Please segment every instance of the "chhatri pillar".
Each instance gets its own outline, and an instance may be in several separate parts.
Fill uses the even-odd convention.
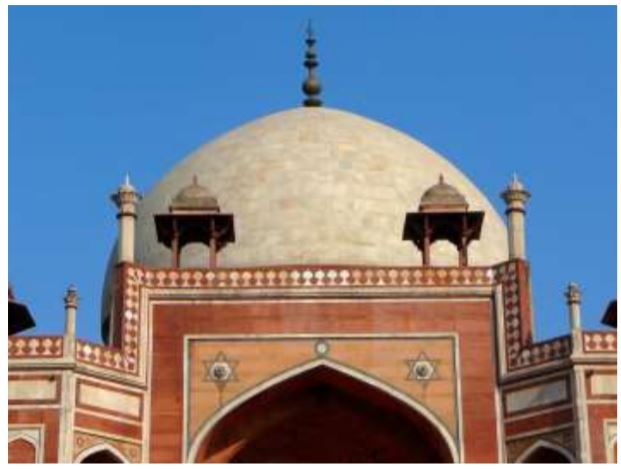
[[[134,262],[135,250],[135,222],[137,217],[136,212],[136,208],[141,196],[131,184],[127,175],[124,182],[117,190],[118,191],[110,197],[119,210],[117,215],[118,225],[117,262]]]
[[[483,211],[469,211],[466,199],[457,189],[445,182],[441,174],[438,183],[426,190],[421,198],[418,211],[407,213],[403,231],[403,240],[411,240],[421,252],[424,266],[431,266],[430,249],[432,244],[439,240],[447,240],[457,247],[459,255],[459,266],[468,266],[468,247],[471,241],[479,239],[484,215]]]
[[[582,294],[578,284],[574,282],[570,282],[567,287],[565,294],[569,316],[569,320],[573,345],[573,354],[582,352],[582,343],[581,310]]]
[[[186,245],[192,243],[202,243],[209,247],[208,268],[217,268],[217,254],[227,243],[235,241],[233,214],[220,213],[220,209],[217,199],[204,187],[199,184],[196,176],[194,176],[192,183],[180,191],[174,198],[169,208],[169,213],[155,215],[156,232],[158,241],[171,249],[172,257],[172,265],[175,269],[180,267],[181,252]]]
[[[79,299],[76,287],[73,284],[68,287],[65,295],[63,299],[65,308],[65,324],[64,339],[65,355],[69,356],[73,356],[73,351],[75,347],[76,333],[76,316],[79,303]]]
[[[525,224],[525,206],[530,197],[530,193],[526,191],[523,185],[519,180],[515,174],[513,179],[507,188],[501,195],[507,206],[505,213],[506,213],[508,221],[508,243],[509,259],[526,259]]]

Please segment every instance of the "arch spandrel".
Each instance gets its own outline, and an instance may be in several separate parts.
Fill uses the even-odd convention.
[[[323,392],[327,395],[350,394],[361,404],[346,421],[366,418],[364,427],[390,429],[375,434],[392,434],[392,448],[382,447],[382,442],[377,441],[377,461],[372,454],[348,454],[346,450],[336,452],[341,462],[361,462],[356,458],[364,458],[369,462],[380,462],[388,454],[395,458],[395,462],[406,462],[422,456],[417,462],[428,462],[425,457],[437,462],[460,462],[458,438],[450,432],[442,421],[420,402],[380,381],[347,366],[324,359],[318,359],[281,374],[242,394],[225,404],[202,424],[189,445],[186,461],[191,462],[207,461],[214,462],[252,462],[254,457],[259,457],[266,441],[274,442],[272,437],[266,437],[265,431],[270,431],[270,425],[282,425],[285,429],[292,426],[289,416],[296,414],[296,409],[305,409],[306,419],[298,421],[307,423],[298,428],[314,427],[324,420],[324,416],[313,412],[313,405],[308,405],[309,394],[320,392],[315,389],[318,385],[331,390]],[[273,449],[269,451],[271,462],[286,462],[288,458],[305,457],[300,454],[275,455]],[[418,451],[428,451],[424,455],[415,452],[411,442],[424,440],[429,439]],[[264,413],[267,407],[272,418],[267,419],[266,415],[247,418],[257,409],[263,409]],[[318,462],[330,462],[330,455],[315,454]],[[404,445],[394,447],[397,433],[404,439]],[[397,419],[396,414],[402,420],[400,425],[384,421],[389,415],[391,420]],[[284,422],[273,422],[274,416],[280,416]],[[343,403],[352,401],[348,398],[335,408],[342,408]],[[293,444],[283,444],[289,449],[294,448]],[[255,428],[247,423],[252,421],[256,422]],[[325,423],[327,429],[335,424]],[[276,398],[282,403],[275,406]],[[287,430],[278,434],[290,434]],[[322,456],[326,457],[326,461],[321,461]],[[235,439],[236,434],[241,438]]]
[[[407,334],[344,335],[340,336],[296,335],[256,336],[204,336],[189,340],[186,350],[188,363],[185,376],[184,437],[187,446],[196,436],[204,422],[217,412],[219,408],[247,393],[262,389],[269,383],[273,383],[316,364],[318,358],[335,365],[341,365],[355,373],[381,383],[385,387],[418,402],[425,402],[425,407],[441,421],[450,435],[457,435],[461,440],[461,424],[460,385],[458,378],[456,337],[451,334],[426,334],[422,336]],[[226,363],[231,369],[231,378],[219,384],[209,375],[209,368],[220,362]],[[422,361],[434,368],[429,380],[419,382],[411,371],[412,366]],[[322,356],[317,349],[319,343],[326,343],[327,349]]]

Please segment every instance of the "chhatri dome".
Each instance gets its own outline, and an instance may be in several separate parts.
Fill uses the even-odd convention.
[[[448,184],[444,180],[444,176],[440,175],[438,183],[426,190],[421,198],[419,208],[421,211],[438,210],[465,210],[469,207],[466,198],[454,187]]]
[[[212,195],[207,188],[198,183],[198,178],[195,174],[191,184],[181,189],[172,200],[170,207],[171,211],[193,211],[197,210],[214,211],[219,211],[219,208],[217,198]]]
[[[485,213],[480,239],[469,245],[469,261],[470,265],[491,265],[507,259],[507,236],[504,222],[482,192],[458,169],[442,156],[409,135],[365,117],[342,110],[323,107],[319,95],[321,87],[314,71],[318,64],[314,48],[314,38],[309,36],[305,64],[309,72],[302,88],[306,95],[303,106],[275,113],[250,122],[200,147],[175,166],[138,204],[135,245],[135,261],[143,265],[167,267],[171,265],[171,251],[158,241],[154,219],[155,214],[167,212],[180,199],[197,198],[235,216],[235,241],[218,253],[218,267],[241,267],[316,264],[411,266],[423,264],[421,254],[410,242],[401,239],[405,213],[436,199],[447,199]],[[456,265],[457,254],[454,247],[444,240],[431,245],[433,265]],[[180,259],[180,267],[205,266],[206,246],[188,245]],[[104,306],[109,299],[106,285],[104,296]],[[110,273],[106,283],[110,285]]]

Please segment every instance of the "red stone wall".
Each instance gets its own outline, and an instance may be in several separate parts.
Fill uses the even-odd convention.
[[[151,462],[179,462],[182,454],[183,391],[183,334],[301,333],[399,333],[457,332],[459,336],[462,383],[465,450],[468,462],[496,462],[498,458],[496,435],[496,415],[494,394],[495,376],[493,356],[492,315],[491,301],[346,302],[252,302],[240,303],[155,305],[153,313],[153,378],[151,427]]]
[[[42,409],[33,408],[31,409],[25,408],[23,409],[9,409],[8,414],[8,421],[9,425],[14,424],[43,424],[45,429],[44,452],[44,463],[56,463],[58,455],[59,421],[59,414],[57,409]]]
[[[604,419],[617,419],[617,404],[603,404],[589,403],[588,408],[589,429],[591,448],[592,462],[597,463],[607,463],[606,444],[604,430]]]

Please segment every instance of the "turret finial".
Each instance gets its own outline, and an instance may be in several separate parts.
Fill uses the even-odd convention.
[[[319,65],[315,48],[316,41],[311,21],[309,20],[306,31],[307,35],[305,42],[307,46],[305,57],[304,65],[307,69],[308,73],[306,78],[302,85],[302,89],[307,98],[303,101],[303,105],[307,107],[319,107],[322,105],[322,101],[317,97],[321,92],[321,85],[318,78],[316,77],[314,69]]]

